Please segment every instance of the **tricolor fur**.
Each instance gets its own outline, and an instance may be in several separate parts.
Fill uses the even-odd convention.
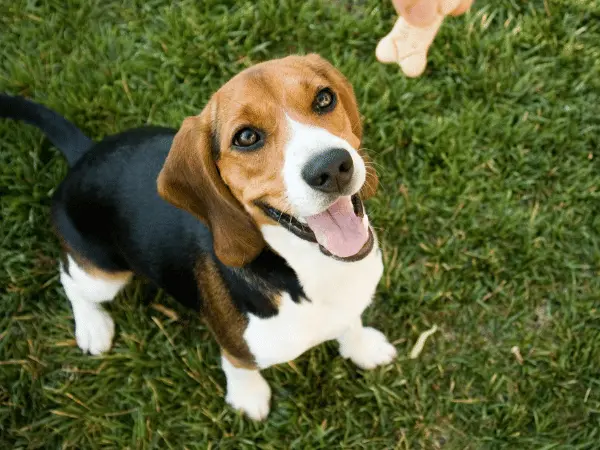
[[[100,303],[112,300],[135,273],[152,281],[182,303],[201,312],[222,350],[224,371],[227,377],[227,402],[255,419],[263,419],[269,411],[270,389],[258,370],[293,359],[312,347],[327,340],[338,340],[341,354],[365,369],[392,361],[396,350],[378,330],[362,327],[361,314],[370,303],[383,270],[381,253],[361,200],[374,195],[378,180],[360,147],[362,135],[361,123],[352,88],[342,74],[319,56],[291,57],[259,64],[237,75],[216,92],[199,115],[186,119],[179,130],[156,127],[134,129],[93,143],[62,117],[44,107],[18,97],[0,96],[0,116],[26,121],[42,129],[65,154],[72,168],[52,199],[52,220],[66,252],[60,267],[61,281],[74,311],[76,339],[82,350],[96,355],[110,349],[115,325]]]

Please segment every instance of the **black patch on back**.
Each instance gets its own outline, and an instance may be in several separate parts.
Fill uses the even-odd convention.
[[[76,163],[53,197],[52,216],[56,231],[74,253],[106,271],[132,271],[153,282],[185,306],[198,310],[203,306],[197,276],[207,276],[196,271],[198,258],[208,256],[215,262],[228,289],[235,307],[242,313],[250,313],[264,318],[276,315],[278,311],[274,299],[284,292],[288,292],[294,302],[303,301],[305,295],[295,272],[282,257],[267,249],[243,269],[224,266],[215,256],[210,230],[193,215],[164,201],[157,193],[156,180],[170,149],[176,130],[159,127],[145,127],[107,137],[97,144]],[[218,151],[218,136],[211,135],[211,145]]]

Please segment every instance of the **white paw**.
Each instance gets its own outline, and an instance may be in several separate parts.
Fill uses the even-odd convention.
[[[265,419],[269,413],[270,407],[271,390],[268,384],[262,376],[257,372],[249,372],[245,377],[238,377],[230,383],[228,379],[226,402],[234,408],[241,411],[250,418],[257,421]]]
[[[364,327],[356,336],[351,339],[345,340],[340,344],[340,353],[342,357],[351,359],[351,361],[361,368],[366,369],[372,369],[378,366],[387,364],[395,359],[397,352],[395,348],[380,331],[370,327]]]
[[[93,303],[82,303],[84,304],[73,305],[73,310],[75,322],[75,331],[77,344],[84,353],[88,352],[93,355],[98,355],[109,350],[111,346],[114,334],[114,322],[108,313],[100,306]]]

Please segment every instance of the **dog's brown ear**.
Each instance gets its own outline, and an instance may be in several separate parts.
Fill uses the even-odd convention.
[[[200,116],[187,117],[176,135],[169,153],[157,181],[158,193],[165,200],[174,205],[191,213],[208,226],[212,234],[215,254],[226,265],[238,267],[250,262],[258,255],[265,245],[262,235],[254,222],[224,183],[219,173],[214,159],[218,149],[213,149],[214,135],[208,106]]]
[[[332,88],[336,91],[338,98],[342,104],[345,111],[349,118],[353,134],[361,141],[363,136],[362,123],[357,102],[352,85],[342,73],[326,60],[317,54],[311,54],[306,56],[317,71],[322,73],[324,77],[331,80],[333,84]],[[365,183],[361,189],[360,195],[363,200],[373,197],[376,193],[378,185],[378,177],[372,162],[363,150],[358,151],[365,162],[366,168],[366,179]]]

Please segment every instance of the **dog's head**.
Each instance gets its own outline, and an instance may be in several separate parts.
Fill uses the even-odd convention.
[[[318,55],[303,56],[293,56],[256,65],[238,74],[214,94],[200,115],[187,118],[175,137],[172,147],[158,179],[158,192],[165,200],[194,214],[211,229],[216,256],[227,265],[241,266],[255,258],[266,244],[259,228],[266,224],[279,225],[300,238],[314,242],[324,252],[340,259],[351,258],[361,252],[372,238],[360,201],[374,195],[378,181],[375,171],[359,148],[362,135],[361,121],[352,87],[342,74]]]

